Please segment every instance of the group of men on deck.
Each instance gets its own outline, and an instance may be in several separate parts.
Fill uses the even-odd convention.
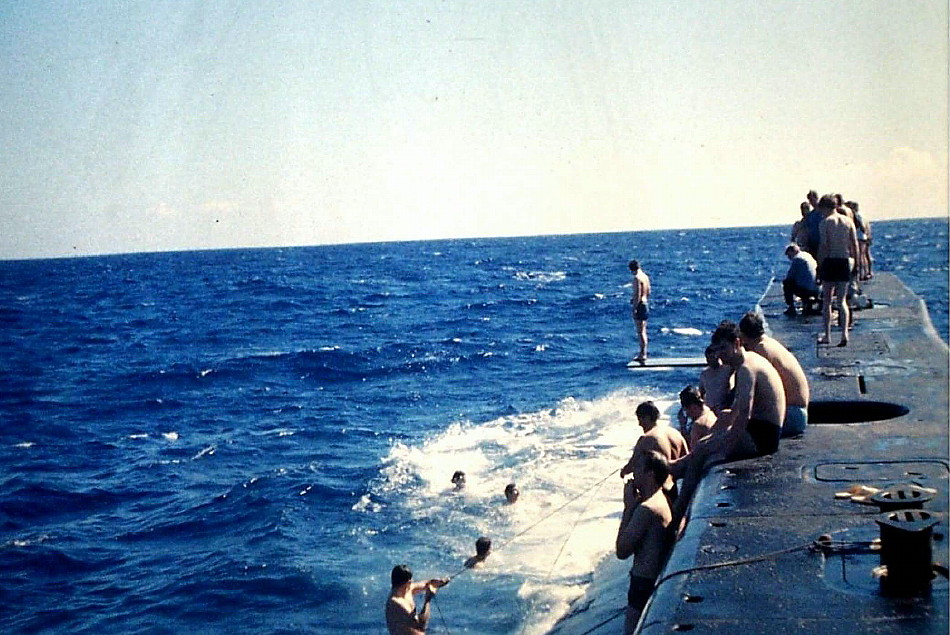
[[[802,218],[793,225],[790,243],[784,252],[791,262],[783,284],[787,315],[796,315],[795,298],[801,298],[804,315],[817,314],[816,303],[822,306],[824,332],[819,343],[830,344],[833,307],[837,310],[842,333],[838,346],[848,346],[851,320],[848,298],[858,282],[872,278],[870,250],[871,237],[869,224],[864,218],[857,203],[852,201],[845,202],[841,194],[819,196],[813,189],[807,194],[808,201],[801,204]]]
[[[616,540],[616,555],[622,559],[633,556],[624,633],[632,633],[651,594],[670,548],[685,524],[689,501],[705,470],[717,463],[772,454],[779,448],[779,438],[802,434],[807,426],[807,410],[810,394],[806,376],[796,357],[779,342],[766,334],[761,316],[750,311],[737,323],[722,321],[713,333],[707,353],[708,366],[701,376],[701,388],[688,387],[679,394],[683,411],[692,423],[687,439],[676,427],[660,421],[658,409],[650,401],[639,405],[635,413],[643,431],[628,462],[621,470],[621,477],[633,476],[624,486],[624,509]],[[678,489],[674,479],[681,479]]]

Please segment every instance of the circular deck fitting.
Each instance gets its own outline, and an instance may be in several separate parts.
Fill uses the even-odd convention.
[[[855,423],[889,420],[908,414],[911,410],[900,404],[877,401],[812,401],[808,407],[808,425]]]

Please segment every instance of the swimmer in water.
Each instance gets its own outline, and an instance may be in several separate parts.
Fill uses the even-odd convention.
[[[487,558],[491,551],[492,543],[491,539],[483,536],[477,539],[475,544],[476,550],[476,554],[465,561],[464,566],[467,568],[477,568],[481,566]]]

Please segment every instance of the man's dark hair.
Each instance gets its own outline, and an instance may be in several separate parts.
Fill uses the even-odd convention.
[[[669,462],[663,454],[655,450],[646,453],[643,465],[646,470],[654,474],[658,483],[663,483],[670,474],[670,467]]]
[[[392,588],[396,588],[412,580],[412,573],[408,566],[404,564],[400,564],[395,566],[392,570],[391,575]]]
[[[834,197],[830,195],[823,195],[820,199],[817,205],[817,208],[822,209],[834,209],[838,206]]]
[[[733,322],[729,320],[722,320],[713,333],[711,339],[711,344],[716,345],[722,343],[731,343],[740,337],[740,332],[738,326]]]
[[[631,272],[638,270],[640,267],[638,260],[633,260],[629,261],[628,266]]]
[[[486,555],[491,551],[492,542],[490,538],[482,536],[476,540],[475,546],[477,555],[482,556]]]
[[[760,315],[753,311],[749,311],[741,318],[738,325],[741,333],[747,337],[754,339],[762,337],[765,333],[764,324]]]
[[[684,388],[679,394],[680,403],[684,408],[693,405],[702,406],[704,405],[704,401],[698,388],[691,385]]]
[[[635,413],[641,416],[648,416],[654,420],[658,420],[660,414],[658,409],[652,401],[645,401],[637,406]]]

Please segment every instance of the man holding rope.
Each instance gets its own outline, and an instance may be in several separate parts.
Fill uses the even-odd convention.
[[[669,503],[661,487],[669,476],[669,462],[660,452],[653,450],[638,457],[634,471],[634,479],[626,483],[624,494],[624,510],[616,541],[616,556],[623,560],[633,554],[634,562],[631,568],[624,631],[625,635],[633,633],[641,613],[653,591],[656,579],[662,568],[671,540],[670,526],[672,515]]]
[[[432,579],[421,582],[412,582],[412,571],[405,565],[396,565],[391,572],[392,589],[386,605],[386,621],[390,635],[424,635],[430,616],[430,602],[438,589],[449,582],[445,579]],[[422,609],[417,614],[413,595],[425,591],[426,594]]]

